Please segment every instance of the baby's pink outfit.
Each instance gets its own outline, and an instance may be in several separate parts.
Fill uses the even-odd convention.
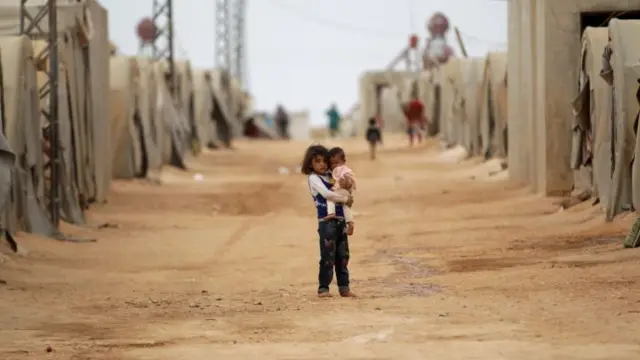
[[[345,195],[351,195],[352,191],[356,190],[356,180],[355,176],[353,172],[348,166],[344,165],[336,166],[332,171],[332,176],[335,181],[334,187],[333,191]],[[351,210],[349,206],[344,205],[343,208],[345,220],[347,222],[353,222],[353,215]],[[351,191],[340,187],[339,181],[343,179],[346,179],[350,181],[351,185]],[[335,214],[335,203],[327,200],[327,206],[328,214]]]

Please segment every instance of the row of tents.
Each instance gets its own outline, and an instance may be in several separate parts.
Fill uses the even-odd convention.
[[[591,197],[596,199],[605,212],[608,221],[624,211],[640,208],[640,162],[633,161],[640,156],[640,137],[638,137],[638,125],[640,94],[640,46],[637,41],[640,34],[640,20],[626,20],[612,19],[606,27],[587,27],[582,35],[581,57],[576,67],[580,74],[577,95],[572,105],[574,110],[571,164],[576,173],[576,188],[587,191]]]
[[[640,155],[640,136],[638,130],[640,107],[640,46],[637,41],[640,31],[640,20],[623,20],[614,18],[602,27],[587,27],[582,31],[580,56],[575,66],[580,79],[575,85],[575,99],[566,103],[567,109],[571,109],[575,118],[562,120],[571,123],[572,141],[568,172],[573,173],[574,197],[581,201],[591,199],[601,207],[609,221],[622,212],[640,209],[640,162],[635,161]],[[508,117],[508,88],[507,53],[494,52],[483,58],[456,58],[434,70],[417,73],[381,72],[366,74],[361,78],[359,107],[350,120],[345,122],[344,135],[361,134],[370,115],[381,114],[385,122],[385,130],[405,131],[402,106],[416,90],[426,107],[430,122],[428,131],[431,136],[438,136],[446,146],[462,145],[470,156],[507,158],[510,146],[514,152],[524,144],[508,143],[508,123],[522,120]]]
[[[241,89],[236,80],[219,71],[194,69],[187,60],[175,62],[175,87],[171,90],[166,63],[148,58],[116,55],[108,38],[107,11],[95,0],[69,1],[58,4],[58,41],[59,65],[58,100],[59,142],[61,149],[60,207],[63,220],[76,224],[85,224],[84,211],[90,204],[106,201],[112,178],[127,179],[156,176],[163,165],[169,164],[184,168],[184,158],[198,154],[203,147],[215,148],[229,146],[231,139],[242,132],[241,120],[250,109],[250,99]],[[40,91],[47,82],[48,61],[38,56],[48,44],[42,40],[34,40],[20,34],[20,11],[18,1],[4,2],[0,3],[0,67],[2,131],[0,142],[0,208],[3,228],[11,232],[24,231],[48,235],[57,234],[49,218],[48,190],[52,185],[48,156],[51,146],[46,130],[48,123],[44,115],[49,106],[47,96],[41,96]],[[39,7],[34,6],[28,9],[34,17]],[[45,20],[41,26],[43,31],[48,31]]]
[[[506,158],[508,149],[507,130],[507,54],[500,52],[492,52],[483,58],[452,58],[445,64],[432,70],[418,73],[412,72],[370,72],[363,75],[360,82],[360,102],[350,118],[342,123],[344,135],[355,135],[364,131],[368,118],[377,114],[384,120],[385,131],[405,131],[406,127],[402,106],[415,95],[424,103],[429,121],[428,132],[430,136],[439,136],[444,145],[451,147],[457,145],[463,146],[470,156],[477,156]]]

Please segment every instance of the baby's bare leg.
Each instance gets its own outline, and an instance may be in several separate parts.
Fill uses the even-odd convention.
[[[343,211],[345,219],[345,221],[347,224],[347,233],[348,235],[352,235],[354,231],[354,226],[353,215],[352,211],[350,207],[346,205],[343,206]],[[335,192],[336,192],[343,195],[352,195],[351,191],[350,191],[346,189],[336,189]]]

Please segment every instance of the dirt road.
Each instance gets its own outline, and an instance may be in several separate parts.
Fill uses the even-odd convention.
[[[238,144],[238,150],[212,152],[192,161],[189,174],[167,169],[162,187],[142,182],[115,182],[109,203],[91,210],[90,223],[113,225],[103,229],[65,226],[65,232],[99,241],[91,244],[68,244],[21,234],[19,240],[29,252],[23,256],[6,255],[0,270],[0,359],[139,359],[143,360],[216,359],[375,359],[640,359],[640,290],[639,251],[621,249],[620,243],[631,217],[606,225],[597,209],[585,203],[561,213],[553,202],[505,180],[503,173],[489,175],[495,165],[469,159],[456,164],[456,151],[440,152],[434,148],[406,149],[400,139],[389,138],[377,162],[368,161],[364,146],[356,140],[341,143],[348,151],[348,161],[358,174],[360,190],[356,197],[357,229],[351,240],[353,289],[359,299],[316,298],[318,247],[312,202],[307,192],[305,177],[294,172],[306,144],[259,142]],[[280,166],[292,170],[281,174]]]

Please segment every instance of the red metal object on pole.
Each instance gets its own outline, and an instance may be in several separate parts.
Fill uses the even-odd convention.
[[[409,44],[410,48],[415,49],[417,48],[419,40],[419,38],[416,34],[412,34],[409,39]]]
[[[158,34],[158,29],[154,22],[151,18],[144,18],[138,23],[136,29],[137,35],[142,42],[147,43],[153,43],[156,38]]]

